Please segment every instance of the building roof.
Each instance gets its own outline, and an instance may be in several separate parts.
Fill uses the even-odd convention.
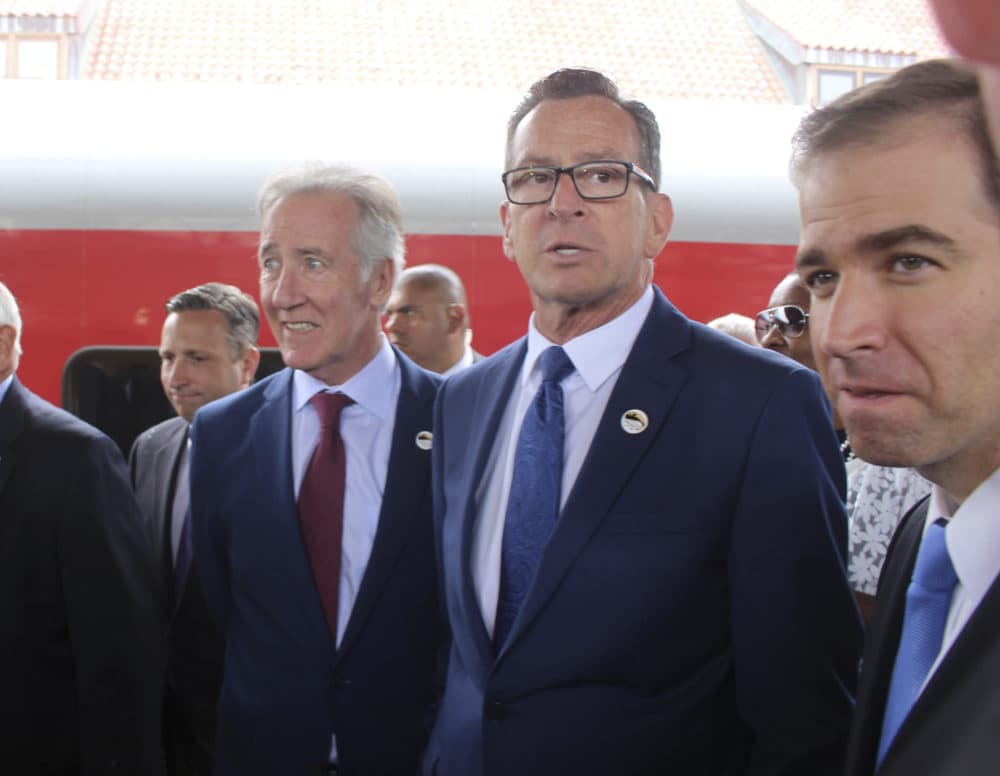
[[[627,93],[647,98],[697,98],[780,104],[788,99],[760,44],[745,22],[738,0],[579,0],[568,2],[465,0],[211,0],[103,0],[89,31],[82,74],[84,78],[153,81],[194,80],[221,82],[314,83],[357,86],[458,87],[523,90],[537,78],[561,66],[587,65],[611,74]]]
[[[0,0],[0,16],[76,16],[80,10],[82,0]]]
[[[920,59],[947,56],[949,50],[938,30],[935,20],[926,0],[786,0],[743,0],[747,6],[757,11],[804,47],[840,50],[914,55]]]

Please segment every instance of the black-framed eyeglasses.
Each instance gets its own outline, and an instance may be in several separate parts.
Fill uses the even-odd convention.
[[[570,176],[580,197],[587,200],[603,200],[621,197],[627,192],[631,176],[635,176],[655,191],[657,187],[651,176],[632,162],[613,160],[594,160],[567,167],[560,167],[539,165],[516,168],[502,173],[502,179],[508,200],[514,204],[538,204],[548,202],[554,195],[560,175],[565,173]]]
[[[787,338],[799,338],[805,331],[809,315],[804,309],[796,305],[783,305],[763,310],[755,316],[755,331],[758,342],[762,342],[773,327],[777,326],[780,334]]]

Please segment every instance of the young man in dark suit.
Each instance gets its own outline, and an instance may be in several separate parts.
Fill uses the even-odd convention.
[[[257,204],[262,221],[259,255],[261,303],[288,368],[246,390],[203,407],[192,425],[191,507],[197,568],[207,600],[227,639],[214,766],[216,776],[343,774],[347,776],[395,776],[416,771],[427,733],[442,638],[432,535],[430,480],[431,420],[437,380],[390,346],[380,328],[381,314],[403,260],[402,220],[395,194],[383,180],[347,167],[309,165],[279,174],[264,185]]]
[[[116,445],[101,432],[31,393],[14,376],[21,356],[21,318],[13,294],[0,282],[0,624],[0,770],[7,773],[61,776],[158,773],[159,763],[159,730],[162,665],[162,629],[156,606],[160,594],[128,481],[126,466]]]
[[[593,71],[564,69],[535,84],[508,124],[506,200],[501,207],[504,251],[524,276],[534,307],[527,337],[443,383],[436,408],[434,440],[435,507],[452,644],[444,694],[425,761],[426,773],[446,776],[657,774],[840,774],[860,643],[860,621],[845,578],[844,468],[817,375],[790,361],[686,320],[652,284],[652,263],[666,242],[673,216],[670,198],[658,192],[660,135],[655,118],[643,104],[621,99],[613,82]]]
[[[1000,414],[996,411],[1000,389],[1000,301],[1000,164],[989,136],[980,87],[973,71],[956,61],[920,62],[841,98],[805,118],[796,136],[792,172],[800,197],[802,232],[797,261],[800,275],[813,294],[810,323],[818,366],[858,456],[878,465],[913,467],[933,484],[932,493],[898,526],[880,577],[875,616],[868,637],[846,768],[848,776],[929,776],[994,774],[1000,761],[1000,704],[994,689],[1000,677],[1000,525]]]
[[[255,301],[233,285],[209,283],[178,293],[166,303],[167,317],[162,328],[160,348],[162,387],[178,415],[147,430],[136,439],[129,458],[132,485],[152,547],[158,575],[165,589],[163,613],[168,626],[168,655],[163,714],[163,746],[169,776],[206,776],[210,774],[215,728],[215,709],[222,680],[223,638],[208,614],[196,573],[191,568],[190,528],[186,523],[188,503],[188,428],[197,410],[209,402],[251,385],[259,361],[258,340],[259,316]]]

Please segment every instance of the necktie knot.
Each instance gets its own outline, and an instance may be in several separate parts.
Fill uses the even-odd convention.
[[[957,583],[957,576],[947,549],[945,522],[940,520],[929,526],[919,549],[912,578],[913,583],[931,591],[951,591]]]
[[[574,365],[562,347],[556,346],[550,346],[540,355],[540,361],[543,383],[558,383],[574,371]]]
[[[310,400],[319,417],[321,429],[338,428],[341,411],[347,406],[354,403],[353,399],[342,393],[331,393],[324,390],[315,394]]]

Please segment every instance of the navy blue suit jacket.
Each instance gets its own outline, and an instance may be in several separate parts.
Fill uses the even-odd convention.
[[[201,408],[193,424],[190,479],[195,559],[204,594],[227,639],[223,685],[218,707],[215,776],[266,774],[285,776],[325,773],[332,735],[336,733],[339,763],[345,776],[393,776],[416,772],[426,737],[442,631],[432,536],[429,452],[415,444],[416,434],[430,429],[437,380],[396,352],[402,377],[386,483],[372,554],[339,649],[335,649],[302,539],[292,480],[290,426],[293,371],[287,369],[250,388]]]
[[[817,375],[787,359],[755,349],[687,320],[656,290],[654,304],[628,357],[523,606],[502,651],[495,656],[474,589],[471,555],[479,489],[499,425],[527,351],[524,339],[449,379],[439,391],[434,441],[435,510],[452,642],[444,695],[425,761],[427,772],[445,776],[660,774],[837,774],[842,764],[861,638],[860,620],[845,576],[846,519],[843,506],[844,468]],[[634,408],[650,417],[644,433],[625,433],[620,418]]]
[[[0,405],[0,772],[38,776],[87,776],[158,773],[164,632],[159,616],[160,590],[153,572],[151,553],[129,485],[126,465],[117,446],[100,431],[32,394],[15,378]]]

